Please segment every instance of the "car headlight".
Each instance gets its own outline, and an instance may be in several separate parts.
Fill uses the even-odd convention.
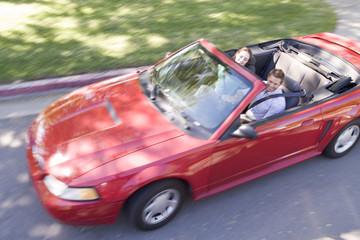
[[[41,171],[45,170],[44,169],[44,165],[45,161],[44,159],[38,151],[37,147],[34,144],[32,147],[32,153],[34,158],[37,163],[38,166]]]
[[[67,185],[50,175],[48,175],[44,178],[44,182],[49,191],[54,195],[60,198],[67,200],[80,201],[95,200],[99,198],[99,196],[97,192],[94,188],[90,187],[80,188],[76,188],[68,187]]]

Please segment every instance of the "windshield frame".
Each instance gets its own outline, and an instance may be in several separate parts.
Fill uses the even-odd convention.
[[[220,137],[221,132],[225,131],[223,126],[225,122],[233,121],[235,115],[240,113],[239,109],[245,109],[248,103],[254,96],[253,90],[255,86],[258,92],[259,84],[261,89],[263,86],[262,82],[253,74],[249,72],[239,65],[209,42],[203,39],[201,39],[183,48],[160,61],[148,70],[149,82],[149,92],[156,96],[152,101],[158,105],[160,101],[165,102],[174,108],[173,115],[180,115],[182,124],[178,125],[179,128],[191,135],[193,131],[198,132],[199,128],[202,128],[200,132],[206,132],[206,137],[199,137],[206,139],[213,138],[215,135]],[[174,64],[176,58],[182,60],[181,56],[195,50],[200,50],[200,54],[205,54],[205,57],[210,57],[210,61],[214,61],[217,68],[220,64],[225,70],[227,76],[238,81],[246,87],[246,91],[240,99],[228,110],[223,114],[221,119],[216,121],[216,124],[205,127],[203,122],[199,123],[198,119],[194,118],[192,114],[189,115],[189,111],[184,110],[184,105],[179,104],[182,98],[177,98],[169,94],[170,91],[163,78],[168,72],[162,72],[164,67],[168,66],[168,64]],[[188,99],[190,95],[186,95],[184,99]],[[168,115],[164,111],[160,111],[165,115]],[[184,58],[185,60],[189,60],[191,58]],[[218,68],[216,75],[220,72]],[[185,81],[190,81],[187,77]],[[230,116],[233,120],[228,120]],[[167,83],[171,83],[170,79]],[[180,66],[176,66],[175,69]]]

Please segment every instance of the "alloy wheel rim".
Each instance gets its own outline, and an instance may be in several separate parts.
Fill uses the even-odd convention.
[[[349,126],[346,130],[341,133],[336,142],[334,148],[335,152],[340,154],[346,151],[352,147],[355,143],[359,137],[360,131],[360,130],[359,126],[355,125]]]
[[[169,189],[163,191],[159,193],[150,200],[144,208],[142,216],[144,221],[148,224],[156,224],[162,222],[174,213],[178,206],[180,201],[180,196],[179,192],[174,189]]]

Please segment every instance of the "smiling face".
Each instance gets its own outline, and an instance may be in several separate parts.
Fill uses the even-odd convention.
[[[242,51],[238,53],[237,54],[235,58],[235,61],[241,65],[243,66],[248,62],[250,58],[250,54],[249,53],[245,51]]]
[[[272,92],[276,90],[281,84],[282,83],[282,79],[280,78],[278,78],[272,75],[270,75],[267,79],[266,89],[265,92]]]

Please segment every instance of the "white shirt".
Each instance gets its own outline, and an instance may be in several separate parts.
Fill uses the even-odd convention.
[[[275,98],[271,98],[267,100],[262,102],[249,110],[250,111],[251,111],[250,115],[254,114],[253,115],[255,118],[257,120],[271,116],[281,112],[285,110],[286,105],[285,98],[283,97],[277,97]],[[253,99],[252,103],[256,102],[258,100],[263,98],[264,97],[275,94],[281,94],[283,93],[281,89],[282,88],[278,88],[274,91],[265,93],[265,89],[261,92]]]

